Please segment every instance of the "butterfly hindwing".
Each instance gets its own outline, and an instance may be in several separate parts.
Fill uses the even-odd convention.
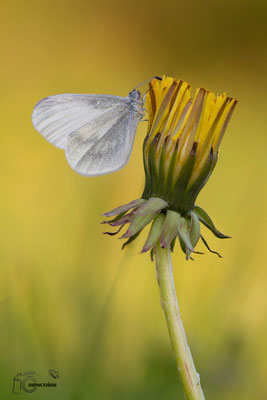
[[[91,176],[100,175],[116,171],[121,168],[127,163],[131,153],[137,127],[140,117],[137,113],[133,113],[127,108],[118,106],[100,117],[89,123],[69,136],[66,151],[66,157],[71,167],[77,172],[86,176]]]

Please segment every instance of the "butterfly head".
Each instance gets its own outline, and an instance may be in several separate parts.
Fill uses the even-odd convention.
[[[129,98],[132,100],[140,101],[142,96],[141,97],[141,93],[138,90],[134,89],[129,93]]]
[[[144,114],[144,99],[143,99],[141,94],[138,90],[134,89],[129,93],[128,97],[132,110],[133,110],[139,114],[140,114],[140,118],[143,118]]]

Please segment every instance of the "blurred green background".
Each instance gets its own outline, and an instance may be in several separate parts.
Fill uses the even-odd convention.
[[[173,260],[175,280],[181,311],[189,342],[207,399],[224,400],[267,400],[266,360],[267,314],[266,266],[267,248],[266,200],[267,52],[267,2],[259,0],[225,1],[111,1],[11,1],[0,4],[1,91],[0,98],[1,159],[0,236],[0,399],[25,398],[74,400],[93,399],[140,400],[183,399],[160,303],[154,264],[150,262],[149,255],[139,255],[145,237],[144,233],[128,250],[121,251],[121,241],[102,235],[101,213],[140,196],[144,182],[141,147],[146,128],[146,123],[140,123],[131,160],[126,168],[114,174],[96,178],[85,178],[74,173],[68,166],[63,153],[44,140],[31,126],[31,113],[36,102],[45,96],[60,93],[104,93],[126,96],[135,85],[150,77],[165,73],[191,83],[193,87],[204,86],[216,92],[226,92],[240,100],[221,147],[219,162],[208,184],[199,196],[197,204],[207,209],[219,229],[234,238],[222,241],[205,232],[211,247],[223,254],[223,260],[209,253],[187,263],[177,246]],[[38,389],[33,395],[22,392],[18,396],[12,393],[13,378],[18,372],[35,371],[39,381],[49,380],[48,371],[51,367],[60,373],[57,389]]]

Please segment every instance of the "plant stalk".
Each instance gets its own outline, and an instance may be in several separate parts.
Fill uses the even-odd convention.
[[[157,278],[160,291],[161,303],[165,316],[173,351],[185,394],[187,400],[205,400],[203,392],[200,383],[200,377],[196,370],[191,353],[190,349],[188,345],[182,321],[180,316],[178,303],[175,288],[173,276],[171,259],[169,247],[165,249],[161,248],[159,241],[155,247]]]

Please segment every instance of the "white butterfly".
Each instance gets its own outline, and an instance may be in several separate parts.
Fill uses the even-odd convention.
[[[48,141],[57,147],[64,150],[69,164],[76,172],[86,176],[93,176],[106,174],[119,170],[127,164],[131,153],[138,123],[144,116],[144,102],[139,91],[135,89],[126,97],[107,95],[79,94],[61,94],[47,97],[38,102],[33,110],[32,122],[36,130],[40,132]]]

